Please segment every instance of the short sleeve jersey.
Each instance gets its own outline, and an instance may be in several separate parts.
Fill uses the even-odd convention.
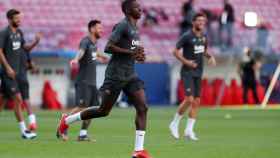
[[[84,55],[79,62],[79,71],[77,76],[76,83],[83,83],[81,82],[91,85],[96,85],[96,68],[97,52],[97,48],[96,43],[93,43],[91,39],[87,36],[82,39],[80,43],[79,49],[84,51]]]
[[[112,57],[110,61],[106,70],[106,75],[104,76],[108,79],[123,81],[127,81],[137,76],[134,66],[135,66],[135,62],[134,58],[130,55],[124,54],[120,54],[113,52],[107,52],[112,54]],[[125,18],[115,26],[111,35],[109,39],[110,41],[114,42],[115,45],[121,48],[133,50],[137,48],[136,47],[140,45],[140,38],[139,33],[137,27],[133,26],[128,20],[129,19]]]
[[[182,35],[176,45],[176,48],[179,49],[183,48],[183,57],[188,60],[192,60],[197,64],[198,64],[197,68],[193,69],[193,68],[186,66],[188,65],[183,65],[182,70],[183,73],[189,73],[197,77],[201,77],[203,72],[203,55],[206,51],[207,47],[207,44],[206,35],[200,36],[202,37],[197,37],[192,31],[188,31]]]
[[[0,31],[0,48],[2,48],[4,53],[4,55],[7,60],[7,61],[16,73],[19,73],[21,64],[21,53],[25,53],[24,48],[25,41],[24,38],[22,31],[19,29],[16,30],[16,32],[13,32],[10,27],[6,27],[6,28]],[[5,69],[4,71],[4,75],[6,73]]]

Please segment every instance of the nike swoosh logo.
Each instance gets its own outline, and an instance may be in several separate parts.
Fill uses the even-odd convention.
[[[131,47],[131,51],[132,50],[136,49],[136,47]]]

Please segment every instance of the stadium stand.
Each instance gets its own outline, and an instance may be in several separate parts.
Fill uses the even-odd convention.
[[[85,0],[81,1],[71,0],[39,0],[11,0],[7,1],[0,1],[0,11],[3,13],[6,8],[13,7],[17,8],[24,13],[24,24],[25,32],[27,32],[27,39],[32,37],[33,33],[37,31],[42,31],[45,37],[41,45],[36,49],[41,51],[58,50],[76,50],[78,40],[86,33],[86,28],[83,27],[89,19],[96,18],[101,19],[105,27],[105,34],[108,35],[114,25],[122,16],[119,6],[119,1],[105,0],[99,1]],[[142,28],[142,33],[143,45],[145,45],[149,51],[149,56],[148,60],[153,61],[168,61],[173,59],[170,53],[178,36],[178,24],[181,19],[181,8],[183,0],[167,0],[163,1],[153,0],[146,1],[143,2],[145,8],[163,8],[169,18],[168,21],[160,21],[158,26],[150,28]],[[241,47],[254,45],[256,37],[256,30],[243,27],[242,22],[245,11],[253,11],[257,12],[261,19],[266,23],[271,25],[270,34],[270,40],[276,41],[280,36],[280,20],[276,17],[280,10],[280,5],[278,1],[246,0],[232,0],[231,3],[235,6],[236,12],[237,22],[235,26],[236,31],[235,32],[234,43]],[[204,7],[217,13],[222,10],[222,0],[198,0],[195,4],[196,11]],[[271,46],[276,53],[280,48],[279,42],[273,42]],[[103,46],[106,41],[106,37],[101,41],[100,45]],[[0,25],[0,27],[4,25],[3,20]],[[25,28],[31,26],[32,30]]]

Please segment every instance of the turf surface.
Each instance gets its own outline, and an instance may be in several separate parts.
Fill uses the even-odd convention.
[[[167,127],[173,115],[175,108],[151,108],[149,112],[149,126],[146,138],[146,147],[150,152],[154,158],[251,158],[280,157],[280,110],[255,110],[205,109],[201,110],[196,128],[197,134],[200,138],[200,142],[189,142],[182,138],[178,141],[174,140],[170,135]],[[90,135],[98,140],[96,143],[84,143],[76,142],[79,127],[78,123],[73,125],[70,130],[70,141],[66,142],[58,141],[55,137],[55,130],[60,112],[51,112],[43,111],[37,113],[39,125],[38,136],[36,140],[31,141],[21,140],[13,113],[5,111],[0,113],[0,158],[129,158],[133,149],[134,139],[134,109],[121,109],[115,108],[109,117],[95,120],[90,129]],[[185,126],[185,119],[181,123],[181,134]]]

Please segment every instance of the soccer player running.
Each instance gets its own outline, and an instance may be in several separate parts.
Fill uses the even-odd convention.
[[[135,147],[133,155],[133,158],[150,158],[149,154],[144,148],[144,139],[146,127],[147,114],[148,108],[146,103],[144,87],[143,81],[138,78],[134,68],[135,60],[142,62],[145,60],[144,48],[140,44],[140,39],[138,29],[136,25],[141,16],[142,11],[139,2],[136,0],[124,0],[122,3],[122,10],[125,16],[126,17],[115,26],[106,46],[106,52],[111,53],[112,57],[106,69],[105,78],[103,85],[101,88],[102,98],[101,104],[99,108],[90,108],[76,114],[67,116],[68,115],[63,115],[60,122],[57,130],[58,136],[67,139],[67,129],[71,123],[81,120],[85,120],[108,116],[121,91],[123,91],[129,98],[132,102],[136,110],[136,115],[135,122],[136,128]]]
[[[88,27],[89,35],[83,38],[80,43],[79,50],[75,58],[70,61],[70,66],[74,67],[79,65],[79,71],[75,82],[76,102],[77,107],[72,110],[71,114],[75,114],[75,113],[80,111],[87,107],[94,106],[98,106],[98,91],[96,85],[96,66],[97,60],[101,62],[105,62],[106,57],[101,55],[102,54],[97,53],[97,43],[98,39],[102,37],[102,26],[100,21],[96,20],[93,20],[88,23]],[[78,141],[90,141],[90,138],[88,137],[87,130],[90,124],[91,120],[84,120],[78,137]]]
[[[0,61],[2,65],[3,69],[2,80],[2,89],[4,94],[6,98],[11,98],[15,104],[15,109],[14,107],[16,117],[19,124],[20,129],[22,136],[22,138],[27,139],[32,139],[36,137],[36,133],[30,132],[26,127],[21,107],[22,102],[22,97],[19,89],[20,79],[20,73],[19,75],[21,64],[21,53],[29,52],[39,43],[40,37],[36,35],[36,39],[28,46],[25,42],[23,33],[19,27],[21,23],[21,15],[19,11],[14,9],[12,9],[7,12],[7,17],[9,24],[5,29],[1,30],[0,35]]]
[[[200,100],[201,80],[203,72],[203,58],[204,56],[208,58],[208,62],[212,65],[217,65],[214,57],[208,53],[207,48],[207,42],[206,37],[204,33],[207,20],[205,15],[202,13],[197,13],[193,18],[192,22],[193,26],[192,25],[192,30],[184,33],[180,38],[176,45],[176,47],[173,52],[175,57],[183,64],[181,71],[181,77],[184,83],[185,93],[185,99],[180,105],[176,113],[172,122],[170,123],[169,128],[173,137],[176,139],[179,139],[179,129],[178,131],[180,121],[189,106],[189,111],[186,129],[185,129],[184,133],[185,137],[191,140],[197,141],[198,139],[195,134],[193,128],[194,130],[194,126],[197,116],[198,108],[200,104]],[[184,49],[182,54],[181,49]]]

